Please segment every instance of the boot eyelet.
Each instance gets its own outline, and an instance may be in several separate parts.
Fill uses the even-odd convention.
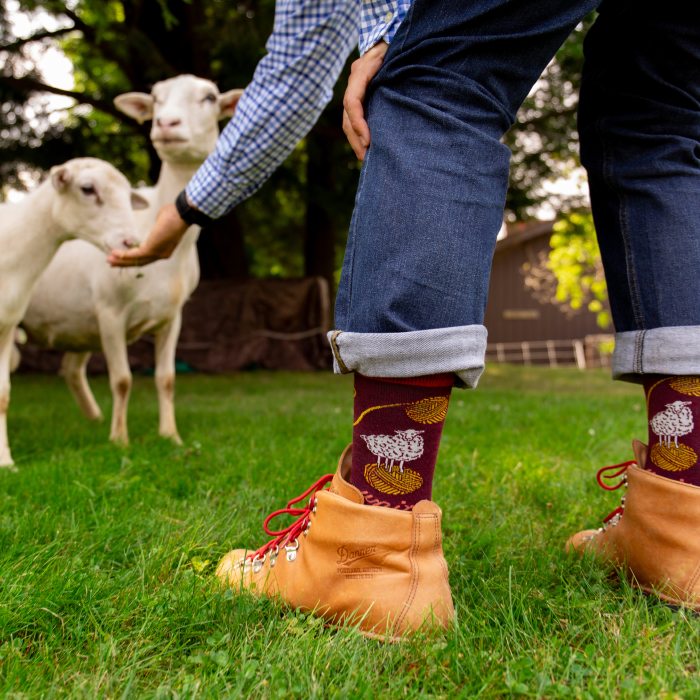
[[[299,548],[299,543],[297,539],[295,539],[292,544],[287,544],[285,547],[286,554],[286,558],[288,562],[292,562],[296,559],[297,555],[297,551]]]
[[[257,555],[253,558],[252,563],[253,572],[258,573],[262,568],[266,558],[265,553],[261,558]]]

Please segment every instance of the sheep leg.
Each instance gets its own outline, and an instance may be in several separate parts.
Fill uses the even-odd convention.
[[[3,331],[0,331],[0,468],[4,468],[13,469],[14,463],[11,456],[7,431],[7,413],[9,408],[10,396],[10,363],[13,345],[14,332],[14,328],[7,328]]]
[[[163,437],[170,438],[175,444],[182,444],[176,425],[174,396],[175,392],[175,367],[176,349],[181,327],[181,313],[177,313],[171,322],[155,333],[155,380],[159,404],[159,434]]]
[[[103,420],[103,414],[93,395],[87,379],[86,367],[91,356],[91,352],[76,353],[68,352],[63,355],[60,372],[83,414],[90,420],[97,421]]]
[[[124,324],[121,319],[111,316],[107,318],[99,318],[100,332],[102,347],[107,363],[113,402],[110,436],[110,440],[121,445],[128,445],[129,440],[128,435],[127,416],[128,402],[132,384],[132,376],[129,365]]]

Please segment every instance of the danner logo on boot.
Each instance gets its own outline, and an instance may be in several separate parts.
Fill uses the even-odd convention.
[[[338,557],[337,562],[337,573],[347,578],[359,579],[357,578],[368,579],[373,578],[383,573],[383,567],[379,564],[386,554],[378,552],[378,548],[374,546],[359,547],[355,545],[348,545],[344,544],[337,548]],[[373,559],[371,563],[367,561],[369,558]]]

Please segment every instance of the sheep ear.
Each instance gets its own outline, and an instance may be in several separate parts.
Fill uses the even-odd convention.
[[[147,209],[150,205],[149,201],[142,195],[132,189],[131,194],[131,205],[133,210],[142,210]]]
[[[131,92],[116,96],[114,100],[115,107],[128,116],[134,119],[140,124],[153,118],[153,110],[154,100],[153,96],[145,93]]]
[[[59,192],[62,193],[67,190],[73,178],[69,170],[64,164],[60,166],[56,166],[51,169],[50,174],[53,187]]]
[[[219,97],[219,103],[220,109],[219,118],[222,119],[233,116],[239,100],[245,90],[242,89],[235,89],[222,93]]]

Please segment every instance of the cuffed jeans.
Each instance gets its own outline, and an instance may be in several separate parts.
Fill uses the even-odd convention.
[[[366,106],[372,140],[362,170],[336,304],[336,330],[330,334],[337,372],[357,371],[369,376],[404,377],[454,371],[466,386],[475,386],[485,363],[486,332],[483,323],[493,251],[503,215],[510,153],[500,139],[513,123],[517,109],[559,46],[581,19],[598,6],[600,0],[416,0],[389,48],[383,66],[370,85]],[[700,11],[695,3],[681,0],[659,3],[605,0],[586,39],[579,117],[582,160],[589,174],[592,207],[604,264],[617,339],[613,370],[616,377],[638,380],[645,373],[700,374]]]

